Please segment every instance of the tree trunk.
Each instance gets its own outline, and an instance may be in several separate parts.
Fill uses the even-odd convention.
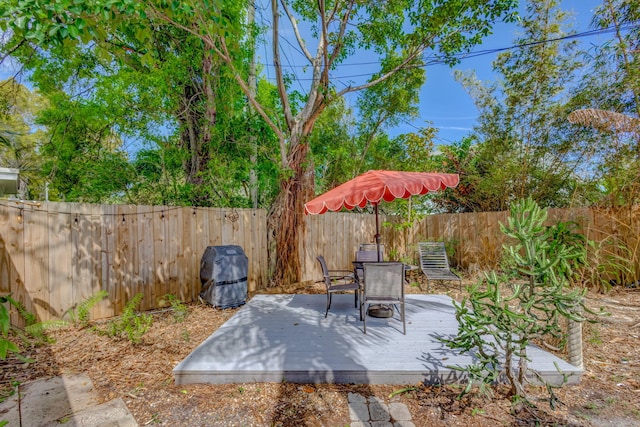
[[[217,116],[216,99],[214,87],[213,69],[214,65],[212,55],[204,53],[201,76],[192,75],[192,83],[185,86],[183,91],[180,118],[182,128],[180,145],[188,154],[183,162],[183,167],[186,177],[186,182],[197,186],[203,184],[204,180],[202,172],[206,170],[210,161],[209,148],[212,137],[212,129],[216,126]],[[196,196],[192,202],[197,205],[207,202],[200,199]],[[201,79],[201,83],[196,82]]]
[[[301,277],[300,266],[300,234],[305,232],[304,211],[304,202],[314,196],[314,183],[313,168],[307,160],[309,149],[308,144],[291,141],[288,157],[288,163],[291,173],[284,176],[280,181],[280,191],[269,213],[268,222],[268,240],[270,267],[272,275],[271,286],[280,286],[299,282]],[[302,135],[298,139],[303,139]]]
[[[251,168],[249,172],[249,191],[253,209],[258,209],[258,180],[257,171],[258,145],[256,132],[253,126],[256,115],[255,109],[249,101],[247,107],[249,112],[248,116],[251,124],[249,135],[249,142],[251,149],[250,158]],[[255,38],[252,34],[249,39],[250,43],[251,53],[248,74],[248,88],[250,93],[249,97],[257,98],[257,78],[256,59]],[[255,19],[255,3],[249,2],[247,8],[247,27],[252,30]]]

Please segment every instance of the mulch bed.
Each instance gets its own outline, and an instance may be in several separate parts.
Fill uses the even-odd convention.
[[[583,331],[585,372],[579,385],[565,387],[556,391],[561,403],[555,411],[550,408],[543,387],[531,387],[538,406],[513,414],[511,403],[499,387],[491,397],[474,393],[458,400],[458,387],[411,384],[402,393],[399,386],[267,383],[220,385],[174,385],[172,368],[234,314],[237,309],[220,310],[199,304],[188,304],[189,316],[180,323],[170,309],[153,313],[153,326],[136,345],[125,339],[113,339],[95,332],[92,327],[103,328],[105,322],[97,322],[86,328],[68,327],[48,332],[53,343],[24,347],[24,354],[34,363],[24,363],[13,357],[0,361],[0,390],[5,396],[15,389],[15,384],[65,373],[86,373],[92,380],[103,402],[119,397],[123,399],[140,425],[193,426],[223,425],[274,426],[344,426],[350,423],[346,396],[351,392],[388,399],[391,395],[408,406],[416,426],[476,426],[499,425],[526,426],[542,425],[597,426],[603,425],[632,426],[640,425],[640,352],[638,348],[640,329],[640,291],[626,290],[603,295],[592,293],[588,295],[588,304],[594,307],[604,306],[611,314],[599,323],[585,325]],[[430,288],[430,293],[446,293],[459,300],[461,296],[456,283],[449,287],[439,283]],[[303,287],[276,290],[271,292],[323,293],[322,284],[307,284]],[[407,293],[425,293],[426,286],[417,274],[406,288]]]

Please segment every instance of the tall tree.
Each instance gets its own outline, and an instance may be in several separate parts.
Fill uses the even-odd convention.
[[[474,156],[473,162],[467,162],[468,167],[459,190],[467,192],[460,207],[465,210],[506,210],[511,202],[529,196],[544,206],[562,206],[573,202],[574,189],[578,182],[578,168],[589,154],[591,147],[582,145],[569,128],[566,119],[568,113],[566,104],[575,72],[579,67],[575,42],[558,40],[568,34],[565,28],[566,13],[560,9],[558,0],[528,0],[526,12],[521,21],[522,35],[516,39],[514,44],[523,46],[499,55],[492,67],[501,77],[499,81],[488,86],[479,81],[473,73],[457,73],[458,78],[473,98],[480,112],[479,124],[474,130],[472,137],[480,142],[470,151],[447,152],[449,165],[455,164],[455,157],[463,152]]]
[[[299,268],[298,233],[303,224],[303,202],[314,195],[313,167],[309,161],[309,145],[307,140],[320,114],[335,100],[349,93],[363,90],[381,83],[404,70],[422,66],[424,53],[431,52],[453,62],[453,55],[476,44],[488,33],[493,22],[504,15],[515,2],[511,1],[458,1],[418,3],[411,1],[366,2],[362,3],[351,0],[311,3],[299,1],[271,0],[271,41],[278,90],[281,106],[280,115],[275,116],[268,111],[252,96],[242,73],[235,72],[236,80],[252,104],[278,137],[281,173],[279,194],[269,214],[270,229],[275,242],[272,254],[276,255],[274,282],[278,284],[299,280]],[[296,38],[299,48],[309,64],[311,79],[300,105],[295,105],[289,91],[283,67],[281,45],[281,16],[286,18]],[[344,59],[355,52],[356,48],[374,51],[380,58],[380,68],[368,82],[340,89],[335,86],[329,73]],[[198,29],[184,28],[198,34],[230,67],[234,68],[234,59],[229,53],[230,34],[212,23],[220,23],[221,10],[197,8],[212,12],[214,16],[203,16],[202,12],[198,14]],[[151,13],[168,22],[176,22],[176,15],[183,15],[183,10],[169,7],[153,9]],[[316,43],[315,51],[307,47],[313,39],[303,39],[300,25],[303,21],[309,24]]]
[[[14,35],[6,47],[19,60],[32,72],[32,80],[45,94],[60,91],[75,92],[80,98],[110,106],[106,111],[113,127],[124,139],[150,142],[161,141],[154,149],[168,149],[175,153],[159,156],[180,158],[182,173],[170,172],[174,176],[180,176],[179,193],[166,202],[181,204],[206,205],[222,203],[217,196],[239,186],[235,176],[231,184],[223,180],[209,180],[211,175],[225,158],[219,154],[239,147],[229,138],[237,114],[243,107],[243,99],[223,62],[204,47],[202,40],[172,25],[166,25],[143,15],[131,14],[124,19],[107,5],[97,13],[82,13],[81,8],[90,6],[80,3],[53,2],[41,8],[31,5],[33,13],[22,21],[20,17],[12,23],[40,26],[56,25],[74,15],[74,24],[63,26],[67,36],[62,44],[59,39],[33,31],[14,30]],[[237,56],[244,58],[245,52],[238,51]],[[11,22],[1,21],[4,27]]]
[[[590,124],[598,138],[595,148],[598,160],[592,171],[606,195],[599,203],[615,206],[636,204],[640,198],[640,187],[637,183],[640,179],[640,130],[635,126],[621,126],[620,117],[628,117],[627,124],[631,124],[640,117],[640,28],[638,24],[640,17],[640,5],[637,1],[627,0],[604,0],[601,6],[596,9],[593,21],[595,28],[612,30],[612,38],[598,46],[593,47],[586,55],[590,61],[590,65],[572,99],[573,110],[599,111],[608,116],[608,123],[600,113],[596,113]]]
[[[52,38],[61,41],[71,38],[92,38],[98,19],[109,19],[125,29],[128,20],[150,17],[150,22],[162,22],[198,37],[204,44],[205,52],[210,52],[227,66],[238,86],[278,139],[279,175],[279,193],[269,213],[269,224],[274,243],[272,254],[275,258],[274,284],[298,281],[300,273],[298,235],[303,223],[303,202],[314,194],[313,166],[310,162],[309,137],[320,114],[334,101],[345,95],[378,85],[404,70],[423,66],[425,54],[453,63],[457,53],[470,49],[489,33],[494,22],[505,16],[516,4],[516,0],[459,0],[439,1],[391,0],[383,2],[359,2],[355,0],[321,0],[317,2],[271,0],[271,43],[279,100],[278,111],[273,111],[261,103],[251,91],[241,57],[236,54],[242,39],[243,30],[238,15],[244,7],[243,2],[197,0],[186,2],[116,0],[102,1],[56,0],[43,7],[12,0],[0,14],[11,19],[9,23],[15,31],[38,40]],[[296,105],[283,66],[281,22],[284,16],[309,67],[310,82],[305,89],[300,103]],[[355,54],[357,49],[368,51],[379,58],[379,67],[368,81],[339,88],[334,83],[330,73],[345,59]],[[148,38],[154,29],[150,25],[137,33],[139,38]],[[34,17],[49,14],[47,22],[34,25]],[[302,36],[302,23],[309,26],[311,37]],[[316,44],[314,49],[309,48],[312,42]]]

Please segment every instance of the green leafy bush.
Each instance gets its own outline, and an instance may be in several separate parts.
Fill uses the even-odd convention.
[[[469,381],[463,393],[468,393],[474,384],[479,384],[481,391],[490,391],[490,385],[504,375],[510,385],[510,393],[517,402],[528,403],[526,387],[528,374],[535,374],[528,366],[527,347],[532,341],[551,336],[561,340],[564,334],[559,321],[563,317],[578,322],[587,320],[583,313],[593,313],[584,306],[584,289],[568,287],[569,279],[574,275],[576,267],[586,262],[584,237],[577,234],[572,226],[565,224],[548,227],[543,226],[548,213],[539,207],[531,198],[513,204],[507,225],[501,224],[501,231],[511,239],[512,244],[503,246],[508,274],[492,271],[486,274],[483,280],[469,289],[469,296],[456,306],[456,317],[459,323],[458,336],[444,341],[450,348],[473,354],[477,362],[467,367],[452,367],[468,374]],[[550,403],[556,403],[552,387],[547,386],[551,396]]]
[[[10,322],[9,309],[5,304],[9,303],[14,305],[17,303],[8,295],[0,296],[0,359],[6,359],[8,352],[19,354],[20,350],[18,346],[14,342],[9,339]]]
[[[178,298],[172,294],[166,294],[160,304],[162,307],[164,304],[164,300],[167,300],[171,306],[173,310],[173,316],[176,322],[179,323],[183,322],[189,314],[188,306]]]
[[[135,344],[139,343],[142,336],[149,330],[153,323],[153,319],[151,315],[138,313],[137,307],[143,298],[143,293],[138,293],[127,303],[120,317],[110,322],[107,333],[112,337],[119,337],[126,336],[128,340]]]
[[[109,296],[108,292],[104,290],[101,290],[86,300],[77,305],[74,309],[69,311],[69,315],[71,320],[74,324],[78,324],[83,327],[88,326],[92,309],[96,305],[103,300]]]

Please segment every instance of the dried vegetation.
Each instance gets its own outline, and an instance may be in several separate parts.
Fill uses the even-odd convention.
[[[175,386],[172,376],[173,367],[234,314],[236,310],[216,310],[200,305],[188,305],[189,314],[184,321],[178,322],[171,310],[153,313],[153,326],[136,345],[125,339],[115,339],[92,332],[90,328],[65,328],[49,333],[56,342],[26,349],[25,355],[36,361],[28,365],[13,358],[0,362],[0,385],[5,393],[11,389],[11,384],[72,372],[81,372],[90,376],[102,400],[106,401],[118,397],[123,399],[140,425],[189,426],[346,426],[350,423],[347,402],[348,392],[354,392],[386,398],[400,387],[393,386],[271,383]],[[557,392],[563,404],[553,412],[543,400],[537,401],[537,408],[512,415],[510,401],[498,390],[492,398],[472,394],[458,401],[458,388],[413,384],[412,390],[395,396],[408,406],[416,426],[560,425],[573,426],[640,426],[640,353],[637,346],[640,334],[640,290],[629,289],[606,294],[589,293],[589,304],[594,307],[604,306],[612,314],[598,324],[586,325],[583,332],[585,371],[580,385],[566,387]],[[448,293],[458,299],[457,288],[436,284],[430,292]],[[423,280],[416,274],[406,291],[410,293],[425,292],[416,285]],[[547,394],[541,389],[535,395],[543,399]],[[310,292],[306,289],[288,289],[289,292]],[[312,292],[322,292],[320,288],[313,287]]]

